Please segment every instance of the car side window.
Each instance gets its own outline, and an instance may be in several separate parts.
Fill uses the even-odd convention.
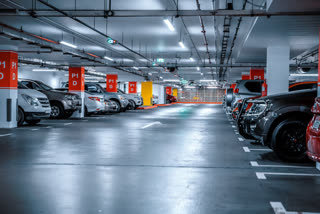
[[[32,83],[33,89],[38,90],[42,90],[42,88],[37,84],[33,82]]]
[[[316,83],[312,83],[310,84],[302,84],[291,87],[289,90],[290,91],[302,90],[307,89],[315,89],[317,88],[317,84]]]
[[[27,81],[22,81],[21,83],[25,86],[30,89],[34,89],[32,83]]]
[[[261,93],[262,89],[261,85],[263,84],[260,82],[248,82],[244,84],[246,85],[245,86],[250,92]]]
[[[89,85],[88,87],[87,85],[87,90],[92,93],[101,93],[99,89],[99,88],[94,85]]]

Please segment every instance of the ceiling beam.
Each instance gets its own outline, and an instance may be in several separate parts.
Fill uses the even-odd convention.
[[[66,14],[63,14],[60,12],[52,10],[41,10],[19,9],[0,9],[0,16],[23,16],[44,17],[65,17],[67,13],[69,17],[128,17],[149,17],[182,16],[226,16],[247,17],[268,16],[266,17],[275,16],[320,16],[320,11],[298,11],[292,12],[288,11],[274,12],[268,12],[264,10],[257,10],[259,9],[251,10],[190,10],[127,10],[114,10],[110,11],[102,10],[60,10]]]

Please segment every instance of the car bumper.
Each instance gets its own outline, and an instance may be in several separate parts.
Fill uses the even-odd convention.
[[[240,134],[244,137],[248,139],[254,139],[260,141],[264,144],[266,134],[263,131],[263,129],[261,129],[261,125],[265,123],[260,122],[262,121],[261,120],[254,118],[246,117],[244,118],[239,118],[237,124],[238,122],[238,129]]]
[[[63,100],[62,103],[63,105],[65,110],[68,111],[75,111],[81,109],[81,100]]]
[[[50,117],[50,111],[49,113],[45,112],[26,112],[25,115],[25,120],[31,120],[42,119],[46,119]]]

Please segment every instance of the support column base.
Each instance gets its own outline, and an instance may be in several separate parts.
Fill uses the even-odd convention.
[[[320,162],[316,162],[316,167],[320,172]]]
[[[0,115],[0,128],[13,128],[17,127],[17,89],[0,89],[0,110],[1,108]]]
[[[72,118],[84,118],[85,116],[85,103],[84,105],[85,92],[73,91],[69,91],[72,93],[79,95],[81,99],[81,109],[77,111],[75,111],[71,117]]]

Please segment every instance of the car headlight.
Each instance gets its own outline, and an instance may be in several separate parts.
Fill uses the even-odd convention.
[[[39,102],[37,98],[34,98],[28,95],[24,94],[20,95],[26,100],[26,102],[33,106],[39,106]]]
[[[66,94],[65,97],[66,99],[71,100],[73,99],[73,95]]]
[[[257,117],[263,114],[268,111],[271,106],[271,103],[267,101],[261,100],[263,101],[258,100],[260,101],[248,101],[248,106],[251,102],[252,104],[250,108],[247,112],[246,116],[255,116]]]

